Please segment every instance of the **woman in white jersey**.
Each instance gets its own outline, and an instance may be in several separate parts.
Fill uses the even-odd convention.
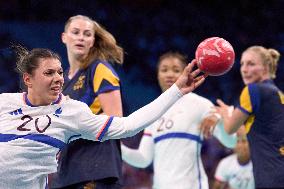
[[[61,94],[63,82],[63,73],[59,56],[48,49],[34,49],[30,52],[22,48],[18,48],[18,52],[19,58],[17,64],[18,70],[22,76],[26,88],[26,92],[20,93],[6,93],[0,94],[0,189],[44,189],[47,185],[47,175],[56,171],[57,165],[55,158],[60,149],[64,148],[65,144],[78,138],[100,141],[111,139],[115,139],[132,136],[143,129],[157,119],[174,103],[185,94],[189,93],[201,84],[205,79],[204,75],[198,76],[200,70],[191,71],[196,62],[195,60],[190,63],[181,76],[172,87],[151,103],[126,117],[116,117],[104,115],[94,115],[86,104],[81,102],[70,99]]]
[[[218,122],[218,116],[210,113],[213,104],[208,100],[191,92],[181,98],[164,114],[154,123],[144,131],[144,134],[137,150],[131,149],[122,145],[122,159],[134,167],[145,168],[153,161],[154,171],[153,189],[190,189],[194,188],[199,189],[208,189],[208,180],[203,167],[200,154],[203,138],[199,126],[203,122],[215,126]],[[173,85],[182,74],[186,64],[186,57],[180,53],[172,52],[168,52],[161,56],[158,63],[158,80],[162,91],[165,91]],[[236,141],[235,137],[227,135],[222,126],[217,126],[213,134],[224,144],[229,147],[233,147]]]
[[[241,126],[237,133],[237,144],[234,150],[236,152],[221,160],[218,165],[215,174],[215,181],[212,189],[225,189],[227,185],[232,189],[253,189],[255,188],[252,163],[250,159],[250,155],[249,146],[244,126]]]

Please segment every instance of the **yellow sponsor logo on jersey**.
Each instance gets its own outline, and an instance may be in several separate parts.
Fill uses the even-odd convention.
[[[85,78],[84,74],[83,76],[80,76],[75,84],[74,83],[73,90],[78,90],[82,88],[83,88],[84,83],[85,79]]]
[[[283,146],[279,148],[279,150],[280,154],[284,156],[284,146]]]
[[[284,94],[280,91],[278,91],[278,94],[280,98],[281,104],[284,104]]]

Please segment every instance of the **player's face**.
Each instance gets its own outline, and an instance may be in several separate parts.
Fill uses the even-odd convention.
[[[57,59],[51,58],[47,58],[45,59],[39,59],[39,67],[34,70],[32,75],[28,74],[24,74],[24,80],[26,84],[28,87],[28,97],[32,104],[37,105],[47,105],[57,100],[58,97],[62,90],[62,87],[64,82],[63,75],[63,71],[61,66],[61,62]]]
[[[166,58],[161,61],[159,66],[158,69],[158,81],[160,86],[163,92],[169,88],[175,83],[178,78],[182,73],[184,68],[184,66],[180,61],[178,58],[170,57],[168,58]]]
[[[90,50],[94,43],[95,38],[94,37],[94,25],[92,21],[81,18],[77,18],[77,19],[72,20],[67,29],[62,35],[62,40],[65,44],[67,48],[68,53],[69,57],[70,55],[76,57],[74,58],[80,59],[85,58],[88,54]]]
[[[265,67],[260,57],[256,52],[252,51],[247,51],[243,53],[241,59],[241,67],[240,69],[243,81],[246,85],[251,83],[260,82],[266,79],[268,72],[268,68]]]
[[[247,140],[247,138],[244,134],[243,136],[239,136],[238,139],[237,144],[235,150],[238,156],[243,159],[249,159],[250,157],[249,144]]]

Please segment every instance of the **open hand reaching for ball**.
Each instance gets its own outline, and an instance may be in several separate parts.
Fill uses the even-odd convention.
[[[195,69],[197,70],[192,71],[194,67],[197,63],[196,59],[193,59],[190,64],[187,65],[182,74],[175,83],[180,90],[183,94],[186,94],[193,91],[193,90],[199,86],[204,82],[206,77],[208,76],[207,74],[197,75],[201,72],[200,69]]]

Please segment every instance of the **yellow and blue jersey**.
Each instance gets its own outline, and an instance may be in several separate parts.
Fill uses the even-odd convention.
[[[52,180],[52,187],[61,187],[72,184],[87,181],[110,178],[110,179],[119,181],[121,177],[121,163],[120,140],[109,140],[102,143],[80,139],[79,139],[70,143],[67,148],[62,151],[59,161],[59,170],[56,176]],[[86,103],[94,114],[100,114],[104,112],[98,99],[99,94],[115,90],[120,90],[120,81],[118,76],[111,64],[105,61],[99,61],[99,60],[92,63],[88,68],[79,70],[71,80],[68,77],[68,70],[67,70],[64,78],[65,82],[63,88],[63,94],[68,96],[73,99]]]
[[[65,74],[64,80],[65,82],[63,89],[63,93],[74,99],[84,102],[88,105],[94,114],[99,114],[103,112],[100,103],[98,99],[98,95],[106,92],[116,90],[120,90],[120,83],[119,78],[117,74],[110,64],[107,62],[97,61],[92,64],[87,69],[83,70],[79,70],[76,74],[71,80],[68,78],[68,74]]]
[[[240,96],[240,103],[238,107],[240,110],[249,116],[245,124],[249,142],[250,148],[256,187],[259,188],[284,187],[284,95],[275,85],[272,80],[267,80],[260,83],[255,83],[247,85],[243,90]]]

